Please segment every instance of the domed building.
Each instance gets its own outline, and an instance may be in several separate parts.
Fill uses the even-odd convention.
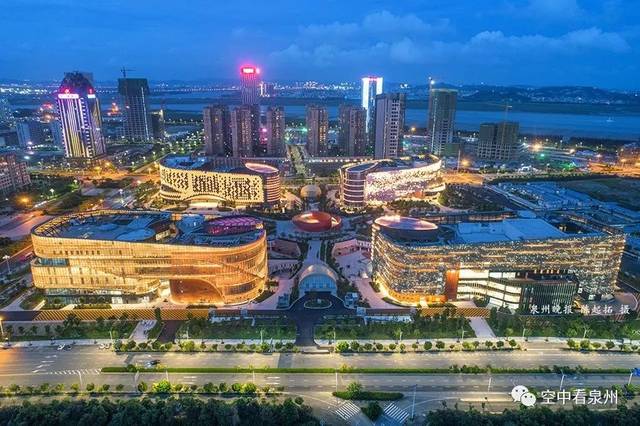
[[[300,195],[303,200],[311,201],[315,201],[320,197],[322,193],[321,189],[318,185],[314,185],[310,184],[311,185],[306,185],[302,187],[300,191]]]

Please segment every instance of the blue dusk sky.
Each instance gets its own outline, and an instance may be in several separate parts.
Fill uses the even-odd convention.
[[[115,80],[122,65],[134,70],[131,75],[147,77],[152,80],[207,80],[236,78],[239,64],[252,62],[261,66],[265,79],[277,81],[299,80],[354,81],[363,75],[378,74],[393,82],[424,83],[428,76],[451,83],[554,85],[589,85],[611,88],[640,88],[640,0],[634,0],[298,0],[206,0],[3,0],[0,15],[0,79],[59,80],[64,71],[76,69],[92,71],[98,81]]]

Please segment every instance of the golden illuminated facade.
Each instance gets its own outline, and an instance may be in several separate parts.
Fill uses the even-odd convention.
[[[535,291],[542,294],[552,287],[556,297],[565,300],[572,287],[590,300],[611,293],[618,274],[625,238],[623,234],[609,234],[598,232],[567,233],[540,219],[506,219],[502,222],[482,223],[462,223],[452,227],[439,228],[433,224],[415,219],[386,216],[374,221],[372,236],[372,255],[373,279],[393,298],[408,302],[429,302],[486,296],[502,302],[503,306],[517,306],[524,291],[522,287],[536,285]],[[517,297],[511,297],[512,293],[519,293]]]
[[[213,164],[213,159],[206,157],[194,158],[183,156],[181,157],[169,157],[160,162],[160,173],[161,187],[160,194],[164,199],[172,201],[202,201],[227,202],[239,205],[274,205],[279,202],[281,195],[281,177],[278,169],[269,165],[258,163],[245,163],[241,166],[217,166]]]
[[[46,295],[73,301],[101,298],[111,303],[144,302],[159,296],[180,303],[235,304],[251,300],[263,291],[267,277],[267,248],[265,232],[260,221],[250,218],[223,218],[206,221],[200,216],[192,215],[179,216],[164,212],[144,211],[96,211],[57,217],[34,229],[32,236],[35,258],[31,264],[34,286],[44,290]]]
[[[442,161],[435,157],[429,156],[422,159],[413,158],[377,160],[343,166],[340,170],[340,205],[345,210],[358,210],[370,205],[379,205],[400,199],[415,197],[423,198],[433,196],[444,190],[445,186],[442,177]]]

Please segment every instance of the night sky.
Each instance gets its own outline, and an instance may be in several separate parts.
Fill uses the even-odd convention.
[[[452,83],[559,85],[592,85],[610,88],[640,88],[640,0],[316,0],[237,0],[2,0],[0,10],[0,79],[59,80],[64,71],[76,69],[93,71],[97,81],[115,80],[122,65],[135,70],[131,74],[157,80],[235,79],[238,66],[244,62],[254,62],[262,66],[265,79],[280,81],[310,79],[322,81],[353,81],[366,74],[379,74],[394,82],[425,83],[427,76]]]

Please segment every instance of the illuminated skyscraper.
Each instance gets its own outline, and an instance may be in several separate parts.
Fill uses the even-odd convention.
[[[241,105],[255,105],[259,104],[260,69],[254,66],[247,66],[249,65],[240,67],[241,89]]]
[[[285,155],[285,115],[283,107],[269,107],[266,111],[266,124],[267,156],[276,157],[280,157]]]
[[[122,78],[118,80],[118,90],[121,97],[124,108],[124,137],[130,141],[142,141],[146,142],[151,141],[153,136],[151,122],[149,103],[149,89],[147,79],[141,78]]]
[[[341,154],[349,156],[364,156],[366,145],[366,109],[360,106],[346,105],[341,105],[339,109],[339,135],[338,140],[340,148]]]
[[[99,102],[94,88],[86,76],[79,72],[66,73],[57,94],[58,111],[62,128],[63,143],[66,157],[71,159],[92,160],[105,154],[105,145],[101,129],[102,122]]]
[[[231,135],[231,118],[229,108],[225,105],[212,105],[204,108],[203,113],[204,136],[205,144],[205,151],[207,155],[230,155],[232,150]]]
[[[457,98],[457,91],[448,89],[431,88],[429,98],[429,108],[427,124],[427,149],[435,155],[440,156],[444,153],[450,155],[446,148],[452,144]]]
[[[231,128],[232,150],[232,155],[237,158],[244,157],[254,157],[254,150],[259,146],[260,116],[259,105],[242,105],[231,111]]]
[[[376,96],[375,113],[375,150],[374,155],[375,159],[396,158],[402,155],[403,150],[402,141],[403,143],[405,111],[406,95],[403,93],[394,93],[392,94],[384,94]]]
[[[361,106],[367,111],[366,120],[366,130],[370,132],[370,123],[373,118],[376,96],[383,93],[383,77],[368,76],[370,77],[362,77],[362,101]]]
[[[306,145],[309,155],[316,157],[325,155],[327,150],[328,132],[329,123],[328,122],[328,113],[326,108],[313,105],[307,106],[306,116],[307,138],[307,143]]]

